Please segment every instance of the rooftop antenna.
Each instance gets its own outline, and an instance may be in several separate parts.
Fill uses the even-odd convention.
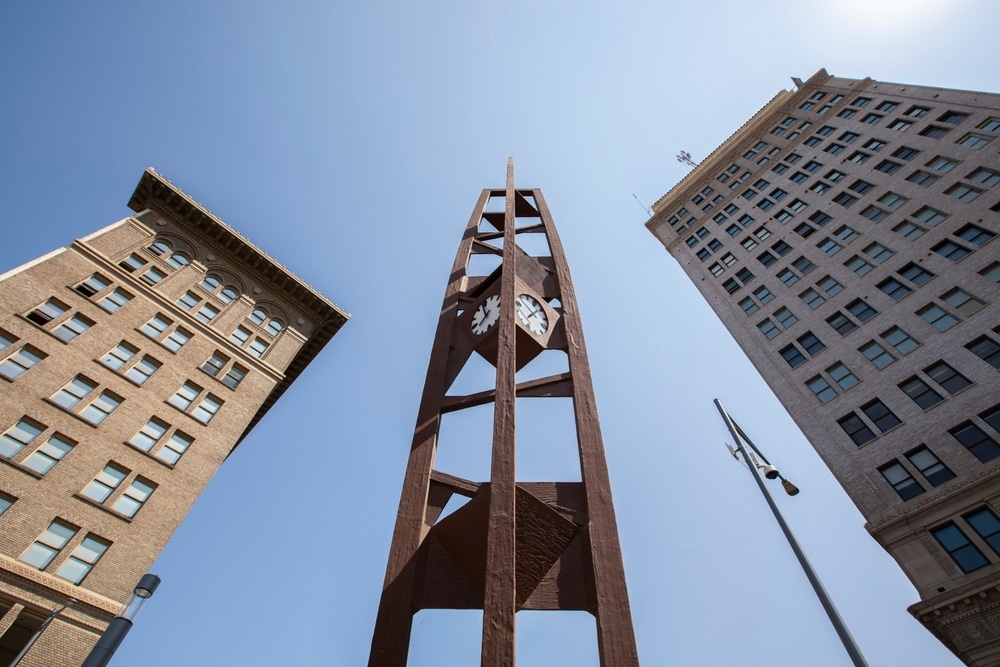
[[[633,196],[637,202],[646,212],[650,217],[652,217],[652,213],[650,209],[644,205],[642,203],[635,194],[633,192]]]
[[[693,160],[690,153],[682,149],[676,157],[678,161],[686,164],[692,167],[696,167],[700,164]]]

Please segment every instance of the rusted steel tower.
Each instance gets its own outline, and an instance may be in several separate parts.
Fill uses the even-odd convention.
[[[508,161],[506,190],[483,190],[465,230],[446,289],[416,424],[372,644],[369,667],[401,667],[406,665],[414,613],[422,609],[483,609],[482,666],[512,667],[515,662],[515,613],[520,610],[586,610],[595,615],[601,663],[603,667],[631,667],[638,661],[605,456],[582,329],[567,263],[548,209],[539,189],[514,189],[513,160]],[[515,406],[517,397],[572,397],[581,473],[580,482],[517,482],[515,475]],[[433,469],[442,414],[491,403],[495,403],[490,480],[468,481]],[[496,366],[496,388],[469,395],[450,395],[448,390],[474,353]],[[568,372],[517,383],[515,373],[546,350],[561,350],[568,355]],[[484,253],[501,256],[502,264],[488,276],[469,275],[470,256]],[[516,242],[526,234],[543,234],[551,254],[529,257]],[[454,493],[471,499],[439,522],[443,509]],[[504,211],[488,211],[491,197],[505,199]]]

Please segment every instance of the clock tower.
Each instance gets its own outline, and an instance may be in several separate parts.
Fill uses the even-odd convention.
[[[513,667],[515,660],[515,613],[520,610],[586,610],[594,616],[602,667],[637,667],[638,661],[608,474],[587,355],[575,295],[563,249],[540,190],[514,187],[513,161],[509,159],[505,190],[483,190],[463,235],[445,293],[410,452],[372,643],[369,667],[405,667],[414,615],[422,609],[483,609],[482,666]],[[580,482],[517,482],[515,416],[516,398],[571,398],[580,466]],[[490,476],[484,480],[466,480],[434,467],[442,414],[494,403]],[[452,385],[473,355],[480,355],[496,368],[495,387],[472,394],[451,393]],[[568,372],[518,381],[516,375],[544,351],[558,351],[566,355]],[[503,260],[489,275],[472,275],[469,261],[475,254],[492,254]],[[446,504],[455,494],[469,499],[459,508],[441,519]],[[521,246],[536,248],[541,237],[549,252],[530,256]],[[503,211],[493,210],[490,199],[504,201]],[[526,243],[527,235],[535,235],[534,243]]]

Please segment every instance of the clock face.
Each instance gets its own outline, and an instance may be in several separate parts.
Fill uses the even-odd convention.
[[[492,328],[498,320],[500,313],[500,295],[492,295],[483,301],[476,310],[473,315],[471,326],[472,332],[477,335],[482,335]]]
[[[522,294],[517,297],[515,304],[516,311],[521,321],[528,330],[537,335],[542,335],[547,331],[548,325],[548,321],[546,313],[538,301],[530,295]]]

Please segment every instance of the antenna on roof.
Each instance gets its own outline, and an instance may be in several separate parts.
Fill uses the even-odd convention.
[[[633,196],[637,202],[646,212],[650,217],[652,217],[652,213],[650,209],[641,203],[637,196],[633,193]]]
[[[676,157],[678,161],[686,164],[692,167],[696,167],[700,164],[693,161],[690,153],[682,149]]]

